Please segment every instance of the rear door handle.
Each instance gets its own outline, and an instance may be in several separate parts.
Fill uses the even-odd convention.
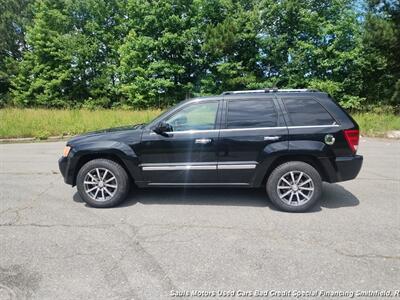
[[[203,138],[201,139],[197,139],[195,140],[195,144],[208,144],[212,142],[212,139],[207,138]]]
[[[264,139],[264,141],[275,141],[280,139],[280,136],[265,136]]]

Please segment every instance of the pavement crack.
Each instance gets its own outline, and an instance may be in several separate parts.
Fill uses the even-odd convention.
[[[27,209],[31,209],[34,207],[30,206],[25,206],[27,207],[24,207],[16,209],[12,209],[10,208],[0,212],[0,216],[5,214],[7,213],[11,214],[15,214],[15,215],[14,219],[10,222],[4,224],[15,224],[19,222],[21,218],[20,212]],[[0,226],[2,225],[1,223]]]
[[[152,240],[142,239],[140,240],[144,243],[163,243],[168,244],[168,243],[172,244],[177,243],[189,243],[194,241],[195,240],[199,239],[199,236],[195,236],[195,237],[185,240],[173,240],[175,239],[169,240],[164,240],[160,239]]]
[[[223,226],[209,225],[181,224],[145,224],[137,226],[138,228],[151,227],[157,227],[172,228],[171,231],[179,229],[189,228],[206,229],[213,229],[232,230],[239,230],[243,231],[245,229],[243,228],[232,226]],[[173,229],[173,228],[177,228],[175,229]]]
[[[13,221],[1,224],[0,225],[1,226],[12,226],[17,225],[21,218],[20,212],[23,210],[27,209],[31,209],[34,207],[32,206],[27,206],[25,207],[24,207],[12,210],[11,209],[7,209],[1,212],[0,211],[0,215],[4,214],[8,212],[14,213],[16,215]],[[48,186],[31,199],[30,202],[33,203],[39,199],[40,199],[40,197],[52,188],[55,182],[55,180],[54,180],[49,183],[49,186]]]
[[[20,208],[16,209],[13,209],[9,208],[5,210],[1,211],[0,210],[0,215],[2,215],[6,213],[18,213],[23,210],[32,208],[32,206],[27,206],[25,207]]]
[[[305,240],[301,238],[297,237],[296,240],[303,243],[307,243],[308,245],[312,244],[313,245],[318,246],[326,250],[334,251],[335,253],[340,255],[343,256],[351,258],[368,259],[386,259],[399,260],[400,256],[392,255],[384,255],[372,253],[358,254],[349,253],[336,248],[335,249],[333,245],[321,243],[320,241],[314,240]]]
[[[143,271],[142,276],[146,277],[148,281],[154,285],[155,289],[151,294],[168,294],[172,290],[177,290],[177,289],[172,280],[168,275],[168,274],[162,267],[158,260],[142,246],[137,236],[139,227],[133,225],[123,221],[121,221],[116,223],[103,223],[95,225],[83,225],[83,227],[97,227],[101,226],[105,227],[109,226],[115,230],[119,234],[125,236],[126,241],[126,245],[120,258],[119,261],[126,259],[130,259],[133,252],[138,259],[138,264],[136,267]],[[135,299],[140,299],[143,291],[141,291],[139,286],[136,286],[132,279],[127,277],[127,283]],[[68,227],[79,227],[79,225],[55,224],[35,224],[39,227],[63,226]],[[86,212],[106,222],[109,220],[107,218],[102,217],[90,210]],[[128,226],[130,232],[129,233],[120,226]]]
[[[346,253],[338,249],[334,249],[335,252],[343,256],[354,258],[370,258],[375,259],[373,258],[382,259],[393,259],[397,260],[400,259],[400,256],[397,256],[383,255],[371,253],[369,254],[354,254]]]
[[[61,173],[56,171],[52,171],[50,172],[0,172],[0,174],[15,175],[56,175]]]
[[[379,177],[381,178],[379,179],[388,180],[395,180],[395,179],[388,177],[377,172],[376,172],[369,170],[368,173],[372,173],[371,174],[376,176]]]
[[[400,180],[396,179],[384,178],[385,177],[375,178],[359,177],[357,177],[357,180],[374,181],[387,181],[400,182]]]
[[[59,227],[80,228],[110,228],[108,227],[115,225],[113,224],[74,224],[76,225],[70,224],[49,224],[31,223],[21,224],[7,223],[3,223],[5,224],[0,224],[0,228],[1,226],[18,227],[37,227],[46,228]]]
[[[103,254],[103,252],[99,252],[81,253],[78,252],[70,255],[60,256],[43,256],[44,258],[49,259],[67,259],[74,258],[80,256],[94,256]]]
[[[146,267],[149,273],[154,279],[159,280],[159,284],[161,284],[162,289],[166,292],[177,289],[174,284],[172,280],[167,273],[162,267],[154,256],[150,253],[141,245],[140,240],[137,236],[138,230],[131,224],[125,222],[117,224],[114,224],[114,228],[119,232],[128,237],[128,246],[130,249],[126,248],[123,257],[125,257],[128,251],[132,250],[140,257],[144,267]],[[128,225],[132,229],[134,233],[133,237],[120,228],[119,229],[118,225]]]

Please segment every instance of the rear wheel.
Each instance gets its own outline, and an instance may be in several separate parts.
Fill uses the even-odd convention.
[[[321,177],[316,169],[309,164],[298,161],[291,161],[283,164],[277,167],[269,176],[266,187],[268,195],[271,200],[276,206],[282,210],[290,212],[303,212],[307,210],[315,204],[320,199],[322,191],[322,182]]]
[[[124,168],[114,161],[106,159],[95,159],[88,162],[79,170],[76,182],[78,191],[81,197],[85,202],[94,207],[111,207],[117,205],[125,199],[129,190],[129,178]]]

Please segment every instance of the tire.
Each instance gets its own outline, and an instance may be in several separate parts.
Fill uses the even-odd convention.
[[[267,193],[270,199],[276,207],[283,211],[290,212],[304,212],[310,209],[320,199],[322,192],[322,181],[319,173],[312,165],[299,161],[291,161],[280,165],[273,170],[267,181],[266,187]],[[294,182],[293,179],[292,174],[294,177]]]
[[[92,207],[103,208],[116,206],[124,200],[125,200],[129,191],[130,183],[127,173],[121,165],[109,159],[94,159],[82,166],[77,175],[76,183],[79,194],[84,201]]]

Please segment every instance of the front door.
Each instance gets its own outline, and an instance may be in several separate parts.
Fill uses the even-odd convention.
[[[218,109],[219,105],[219,101],[193,101],[183,105],[160,120],[172,126],[172,130],[162,135],[155,133],[152,128],[145,129],[142,136],[142,140],[138,152],[143,179],[150,185],[200,185],[210,183],[216,183],[218,179],[217,174],[217,151],[216,147],[219,134]]]

